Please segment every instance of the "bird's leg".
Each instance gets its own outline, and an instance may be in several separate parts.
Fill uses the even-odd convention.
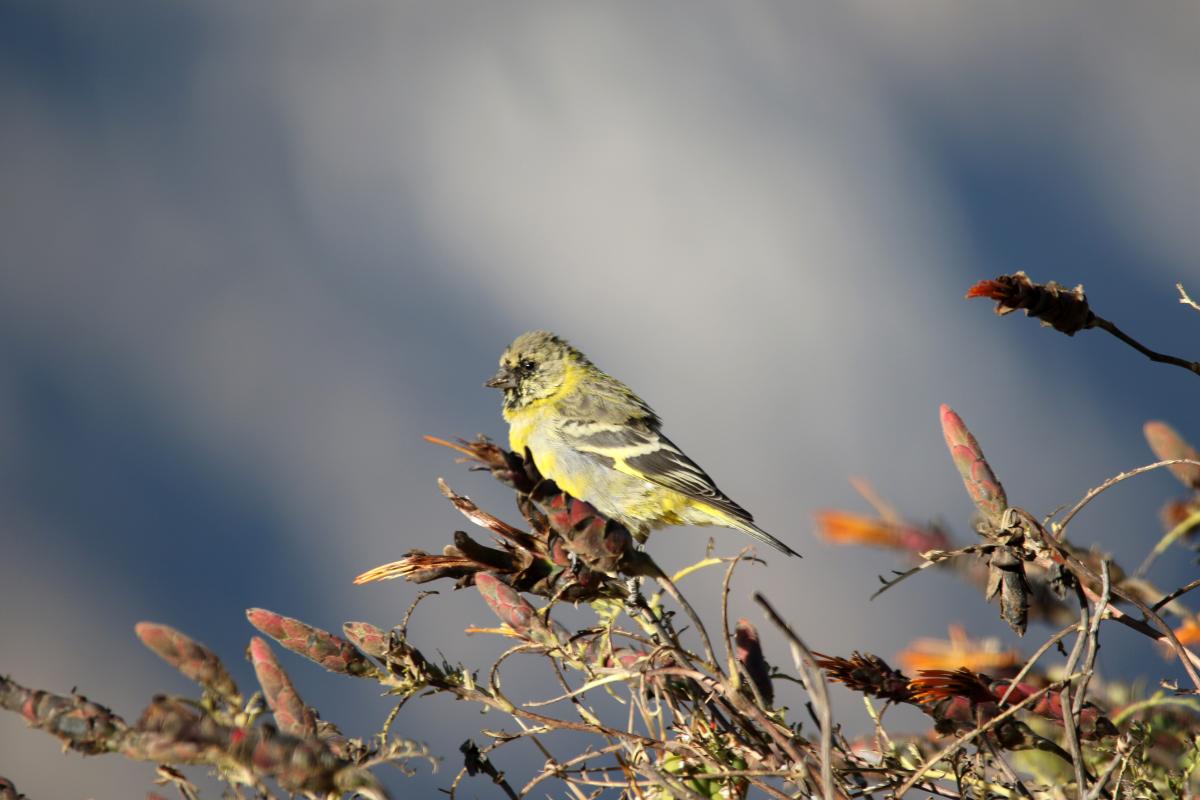
[[[661,621],[650,607],[641,591],[642,577],[638,575],[625,575],[625,587],[626,591],[625,606],[626,613],[633,619],[644,614],[644,618],[653,628],[662,633]],[[644,543],[640,541],[634,541],[633,548],[639,556],[644,553]],[[653,637],[658,644],[662,641],[656,633]]]
[[[627,595],[625,600],[626,610],[630,617],[633,617],[642,610],[646,610],[648,618],[652,619],[653,615],[641,593],[641,576],[627,575],[625,579],[625,587]],[[644,542],[637,539],[635,534],[633,548],[638,555],[644,552]]]
[[[627,587],[631,587],[630,592],[625,599],[625,611],[633,620],[640,618],[645,621],[641,623],[649,634],[652,641],[657,645],[677,641],[674,633],[670,626],[670,614],[655,611],[649,604],[640,590],[641,577],[627,579]]]
[[[641,578],[638,576],[626,576],[625,581],[625,587],[626,593],[625,604],[627,613],[631,616],[635,616],[648,606],[644,597],[641,593]]]
[[[625,600],[625,611],[630,618],[636,620],[641,616],[645,622],[654,632],[650,633],[651,640],[657,645],[669,640],[662,625],[662,621],[650,607],[640,589],[641,583],[641,578],[636,576],[627,576],[625,583],[627,594]]]

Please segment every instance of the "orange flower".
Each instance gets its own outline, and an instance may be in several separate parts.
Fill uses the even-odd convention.
[[[1185,647],[1200,643],[1200,624],[1194,618],[1188,620],[1181,626],[1174,631],[1181,644]],[[1168,644],[1165,648],[1168,653],[1173,652]]]
[[[909,647],[898,655],[898,659],[908,673],[915,673],[924,670],[953,670],[964,668],[978,672],[1002,672],[1017,666],[1020,662],[1020,653],[1015,650],[1001,650],[999,640],[992,638],[977,640],[971,640],[961,626],[953,625],[948,628],[948,640],[921,638],[914,640]]]
[[[837,510],[823,510],[815,513],[818,534],[828,541],[839,544],[862,544],[881,547],[899,548],[900,526],[876,517],[870,517]]]
[[[941,531],[924,529],[912,525],[879,517],[872,517],[839,510],[822,510],[814,514],[819,537],[836,544],[854,544],[919,553],[935,549],[943,549],[948,545],[945,536]]]

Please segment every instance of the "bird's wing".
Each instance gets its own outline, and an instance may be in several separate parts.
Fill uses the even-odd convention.
[[[633,423],[617,424],[598,422],[564,426],[564,440],[575,450],[594,455],[603,459],[615,469],[683,494],[727,513],[740,521],[753,522],[748,512],[721,492],[707,474],[672,442],[650,425]]]

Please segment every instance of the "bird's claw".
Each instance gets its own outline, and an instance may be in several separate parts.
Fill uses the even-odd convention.
[[[643,611],[646,607],[646,602],[640,590],[641,582],[640,577],[630,576],[625,579],[626,598],[625,596],[625,606],[627,614],[631,617],[635,617]]]

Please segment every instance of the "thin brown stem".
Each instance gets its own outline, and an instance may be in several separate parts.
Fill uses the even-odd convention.
[[[1088,685],[1094,673],[1095,663],[1100,646],[1099,639],[1099,626],[1104,617],[1111,598],[1110,567],[1108,559],[1103,559],[1101,568],[1102,584],[1101,594],[1094,607],[1090,626],[1087,635],[1087,654],[1082,678],[1080,680],[1071,708],[1072,715],[1077,719],[1081,712]]]
[[[1104,330],[1140,352],[1154,362],[1174,365],[1200,375],[1200,362],[1190,361],[1166,354],[1160,353],[1150,349],[1119,329],[1114,323],[1096,315],[1093,326]]]
[[[1069,522],[1087,505],[1099,495],[1121,482],[1128,479],[1156,469],[1167,467],[1176,464],[1188,464],[1200,466],[1200,462],[1188,459],[1167,459],[1142,466],[1119,474],[1088,490],[1084,497],[1071,508],[1062,520],[1058,523],[1057,538],[1061,541],[1065,534],[1065,529]]]
[[[1077,622],[1069,625],[1058,631],[1039,647],[1037,651],[1030,657],[1020,671],[1012,678],[1008,687],[998,703],[1004,705],[1014,689],[1023,679],[1041,657],[1052,647],[1072,632],[1080,629]]]
[[[814,655],[799,637],[774,609],[761,593],[756,592],[752,597],[764,610],[769,618],[787,637],[791,645],[794,662],[805,678],[809,695],[816,707],[821,737],[821,775],[824,800],[833,800],[832,759],[832,717],[828,691],[822,671],[817,667]]]
[[[1017,793],[1026,798],[1032,800],[1033,796],[1029,789],[1027,788],[1004,758],[1002,753],[989,741],[985,738],[984,740],[985,746],[991,755],[994,762],[1003,774],[1005,778],[1014,788]]]
[[[1070,754],[1076,782],[1076,794],[1079,800],[1085,800],[1086,786],[1084,776],[1083,756],[1079,740],[1079,733],[1075,716],[1071,712],[1072,702],[1070,681],[1064,681],[1060,696],[1067,750]],[[1076,586],[1080,607],[1080,620],[1078,626],[1078,633],[1064,669],[1066,673],[1072,674],[1083,652],[1089,628],[1089,608],[1088,601],[1081,588]]]
[[[1180,597],[1190,592],[1200,586],[1200,578],[1198,578],[1164,596],[1151,607],[1156,612]]]
[[[710,639],[705,627],[694,609],[678,590],[673,581],[664,573],[660,572],[656,577],[662,586],[683,609],[686,614],[695,626],[705,652],[705,656],[714,671],[723,675]]]
[[[724,648],[730,675],[732,678],[737,671],[737,664],[732,650],[731,635],[729,624],[729,596],[732,577],[737,565],[751,548],[747,546],[740,551],[737,556],[731,559],[725,573],[722,585],[722,629]]]

